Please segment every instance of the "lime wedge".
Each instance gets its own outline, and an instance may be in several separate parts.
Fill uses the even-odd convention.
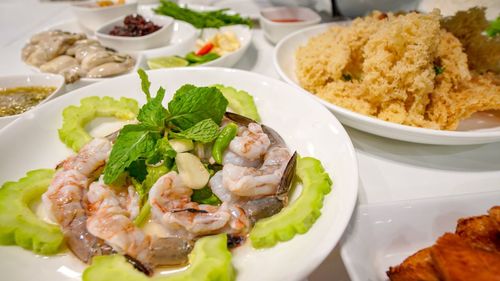
[[[188,65],[189,63],[188,61],[182,58],[175,56],[169,56],[165,57],[160,57],[152,58],[147,61],[147,64],[150,69],[168,68],[177,67],[183,67]]]

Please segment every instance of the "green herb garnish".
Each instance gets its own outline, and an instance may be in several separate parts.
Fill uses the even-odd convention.
[[[251,18],[244,18],[237,14],[232,15],[227,13],[227,9],[223,9],[214,11],[197,12],[190,9],[181,7],[175,3],[165,0],[161,0],[160,6],[153,11],[157,14],[164,15],[187,22],[198,28],[219,28],[223,26],[241,24],[250,26],[251,28],[253,24]]]
[[[499,18],[498,16],[496,20],[491,22],[489,26],[485,31],[486,33],[489,37],[494,37],[499,34],[500,34],[500,16]]]
[[[352,76],[349,74],[342,74],[342,79],[345,81],[350,81],[352,80]]]
[[[444,67],[438,65],[434,65],[433,69],[434,69],[436,75],[439,75],[443,73],[444,71]]]

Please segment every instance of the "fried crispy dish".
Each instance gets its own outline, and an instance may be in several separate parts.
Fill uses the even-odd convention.
[[[438,239],[436,243],[431,247],[423,249],[404,260],[400,265],[394,267],[390,267],[387,273],[391,281],[466,281],[470,280],[481,281],[489,281],[500,280],[500,206],[495,206],[489,210],[489,215],[485,215],[459,219],[455,233],[446,233]]]
[[[483,42],[481,49],[471,47],[478,55],[474,56],[474,70],[469,69],[467,56],[459,39],[442,27],[440,12],[436,10],[429,14],[410,13],[398,15],[375,12],[366,17],[356,19],[348,26],[334,26],[324,33],[310,39],[306,45],[296,51],[297,76],[301,85],[307,90],[332,103],[357,112],[391,122],[419,127],[447,130],[455,130],[461,120],[467,118],[475,112],[500,109],[500,78],[497,68],[490,65],[498,63],[500,41],[492,40],[495,48]],[[495,59],[486,66],[482,66],[479,53]],[[461,22],[459,17],[453,23],[447,22],[450,30]],[[452,31],[463,30],[458,27]],[[491,48],[488,52],[484,48]]]

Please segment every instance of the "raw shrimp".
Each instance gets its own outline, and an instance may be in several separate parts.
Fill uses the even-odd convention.
[[[101,180],[91,184],[87,196],[89,209],[91,213],[87,221],[87,227],[90,233],[102,239],[116,251],[125,254],[141,264],[146,271],[145,273],[151,273],[153,268],[158,265],[173,265],[182,264],[188,261],[187,256],[192,248],[191,241],[179,238],[159,238],[145,234],[143,230],[134,225],[132,220],[136,214],[135,209],[138,208],[138,196],[135,190],[132,186],[128,187],[127,192],[128,196],[123,196],[123,192],[118,192],[111,187],[104,184]]]
[[[83,203],[83,199],[86,189],[96,173],[105,165],[111,149],[111,144],[108,140],[96,138],[82,148],[78,154],[70,157],[60,164],[61,169],[58,170],[52,182],[47,191],[43,194],[42,199],[44,205],[53,219],[60,224],[70,249],[74,252],[76,256],[85,262],[89,262],[93,256],[105,254],[111,252],[111,248],[89,233],[85,225],[87,218],[85,207]]]
[[[262,158],[271,144],[269,137],[263,132],[262,128],[259,124],[255,123],[251,123],[246,127],[240,127],[238,134],[230,143],[229,148],[230,150],[240,156],[252,161],[253,160],[258,160]]]
[[[149,201],[152,207],[152,213],[154,218],[171,232],[194,237],[210,234],[220,233],[224,232],[239,235],[243,235],[248,231],[249,221],[246,217],[244,212],[238,207],[225,202],[220,206],[215,206],[200,204],[191,201],[192,190],[184,185],[179,175],[175,172],[170,172],[158,179],[151,189],[149,195]]]
[[[237,196],[256,197],[269,195],[273,195],[278,191],[278,187],[283,176],[283,173],[291,156],[289,149],[277,146],[274,146],[269,149],[265,155],[263,165],[259,168],[237,166],[230,164],[224,166],[223,171],[223,187],[230,191]]]

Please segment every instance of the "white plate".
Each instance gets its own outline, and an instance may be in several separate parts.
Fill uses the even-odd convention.
[[[198,31],[191,25],[182,21],[175,20],[173,24],[172,33],[169,45],[157,48],[140,51],[130,52],[125,52],[136,59],[136,63],[129,73],[135,73],[144,59],[143,55],[154,55],[160,53],[169,52],[172,50],[185,49],[194,44],[198,36]],[[85,33],[90,37],[94,38],[93,32],[90,32],[83,27],[75,20],[68,20],[52,25],[45,30],[56,29],[77,33]],[[108,80],[113,77],[106,78],[82,78],[73,84],[78,84],[78,86],[82,86],[102,81]],[[29,66],[36,72],[41,72],[37,67]]]
[[[208,28],[204,29],[200,36],[202,38],[206,40],[214,36],[216,33],[221,32],[232,31],[236,36],[240,42],[240,48],[233,52],[224,55],[212,61],[203,64],[202,66],[223,67],[232,67],[242,58],[249,46],[252,40],[252,31],[247,25],[232,25],[230,26],[225,26],[218,29],[212,28]],[[167,50],[160,50],[150,53],[145,54],[145,58],[142,62],[141,67],[147,69],[147,59],[151,58],[167,56],[174,56],[174,55],[183,57],[188,53],[192,51],[196,51],[196,42],[193,42],[191,46],[185,46],[182,48],[174,48]]]
[[[412,142],[428,144],[460,145],[488,143],[500,141],[500,119],[491,118],[482,114],[477,114],[467,121],[470,124],[476,124],[468,127],[462,131],[444,131],[420,128],[402,125],[385,121],[354,112],[328,102],[310,93],[310,95],[320,102],[336,115],[337,118],[344,124],[360,130],[385,137]],[[327,30],[330,26],[339,24],[344,25],[349,22],[335,23],[323,24],[304,29],[291,34],[280,41],[275,49],[274,56],[274,65],[281,78],[287,82],[305,91],[301,88],[295,73],[296,68],[295,63],[295,52],[299,46],[305,45],[310,38]]]
[[[300,280],[312,272],[330,252],[337,243],[349,221],[355,204],[358,186],[357,163],[354,150],[347,134],[341,125],[327,110],[311,99],[307,95],[280,81],[250,72],[220,68],[181,68],[150,71],[148,76],[152,82],[152,89],[157,89],[160,85],[166,88],[168,94],[165,100],[170,100],[174,91],[184,84],[209,85],[220,83],[247,91],[253,95],[264,123],[279,132],[291,149],[297,150],[302,156],[312,156],[320,159],[326,170],[331,176],[334,183],[332,192],[325,197],[322,214],[307,234],[297,236],[285,243],[281,243],[270,249],[256,250],[246,244],[233,251],[233,261],[239,280]],[[62,110],[69,105],[78,105],[80,99],[89,96],[111,96],[117,98],[123,96],[135,98],[141,103],[145,101],[137,75],[126,75],[79,89],[45,104],[24,115],[0,131],[0,153],[1,157],[0,182],[19,179],[29,170],[53,167],[72,152],[58,140],[57,130],[61,125]],[[11,281],[22,280],[69,280],[78,279],[84,267],[73,255],[60,255],[48,258],[38,257],[30,252],[14,246],[0,248],[2,279]]]
[[[400,263],[406,258],[420,249],[433,245],[438,238],[446,232],[454,232],[458,218],[487,214],[489,208],[500,203],[500,191],[484,193],[428,199],[404,201],[389,203],[362,205],[358,206],[349,227],[346,231],[341,249],[341,255],[352,281],[366,281],[387,280],[386,272],[390,266],[394,266]]]

